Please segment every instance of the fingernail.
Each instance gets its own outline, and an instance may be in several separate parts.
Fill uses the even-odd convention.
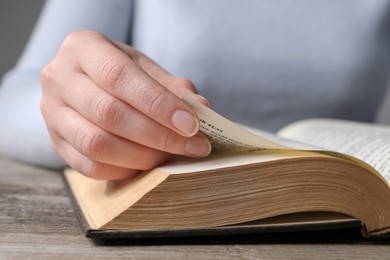
[[[191,138],[190,138],[187,143],[185,149],[185,150],[188,155],[191,155],[197,157],[203,157],[208,155],[211,151],[211,145],[209,141],[205,138],[203,137],[195,136]]]
[[[198,131],[199,123],[197,118],[193,115],[183,110],[179,109],[174,112],[171,119],[172,124],[180,131],[184,133],[185,135],[190,136],[194,135]]]
[[[195,94],[196,99],[201,103],[209,107],[210,105],[207,99],[204,97],[198,94]]]

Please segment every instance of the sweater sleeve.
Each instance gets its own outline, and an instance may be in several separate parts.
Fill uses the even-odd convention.
[[[80,30],[93,30],[101,32],[110,38],[124,42],[128,40],[131,25],[132,1],[122,0],[50,0],[46,2],[36,26],[26,47],[17,64],[2,80],[0,88],[0,154],[8,156],[26,162],[45,167],[59,168],[67,165],[56,154],[51,147],[50,139],[41,114],[39,105],[41,97],[40,72],[45,65],[53,59],[63,40],[69,32]]]
[[[381,104],[380,105],[375,118],[375,122],[377,123],[390,125],[390,84],[389,82],[387,92],[384,96]]]

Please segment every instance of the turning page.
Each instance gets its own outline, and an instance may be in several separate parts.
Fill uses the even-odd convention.
[[[272,137],[270,133],[260,132],[260,131],[255,134],[249,131],[235,123],[232,122],[200,103],[189,95],[187,94],[182,99],[194,110],[198,117],[200,128],[199,130],[208,137],[214,149],[228,150],[248,148],[267,149],[292,149],[279,143],[276,140],[276,136]]]

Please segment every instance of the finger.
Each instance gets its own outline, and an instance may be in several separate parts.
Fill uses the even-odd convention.
[[[113,45],[114,45],[123,52],[127,54],[133,61],[149,75],[151,76],[163,85],[175,78],[174,76],[151,59],[131,46],[125,44],[117,41],[112,41]],[[191,85],[191,91],[197,93],[196,89]]]
[[[173,93],[181,99],[184,95],[184,94],[189,92],[193,94],[197,94],[198,92],[193,83],[189,80],[182,78],[175,77],[151,59],[144,54],[138,51],[132,47],[122,43],[115,41],[112,43],[118,48],[131,57],[132,61],[133,61],[149,75],[154,79]]]
[[[118,180],[135,176],[140,170],[128,169],[124,168],[106,164],[100,163],[89,159],[72,147],[68,142],[58,135],[50,123],[50,120],[45,120],[48,126],[48,130],[51,138],[51,142],[54,149],[57,153],[62,158],[69,164],[69,166],[86,176],[95,179]],[[46,119],[50,114],[50,105],[44,100],[42,101],[46,104],[42,105],[43,110],[42,111]]]
[[[146,73],[125,54],[101,36],[95,34],[91,37],[84,37],[82,43],[76,41],[75,44],[79,44],[78,48],[79,62],[80,69],[84,72],[99,86],[114,96],[124,101],[152,119],[184,136],[191,136],[195,135],[199,127],[199,123],[193,111],[185,103]]]
[[[128,45],[115,41],[112,43],[118,48],[130,56],[133,61],[139,66],[149,75],[170,91],[180,98],[182,98],[186,93],[190,94],[200,102],[209,107],[209,103],[205,97],[199,95],[197,90],[193,82],[187,79],[175,77],[147,56]]]
[[[57,143],[56,141],[55,149],[64,160],[68,162],[71,167],[82,174],[86,176],[94,179],[107,180],[119,180],[128,178],[132,177],[136,175],[140,172],[139,170],[129,169],[111,165],[106,164],[91,160],[79,152],[69,143],[63,139],[59,139]]]
[[[165,161],[173,155],[143,146],[106,132],[82,117],[75,111],[68,107],[63,106],[56,109],[56,116],[52,118],[50,127],[55,129],[58,135],[69,143],[80,153],[91,160],[120,167],[141,170],[147,170],[155,167]]]
[[[187,138],[180,135],[168,128],[151,119],[122,101],[110,95],[99,87],[86,76],[80,73],[65,78],[72,79],[65,83],[73,86],[72,91],[66,91],[62,96],[67,105],[78,111],[81,115],[107,131],[114,134],[137,143],[159,150],[175,154],[179,154],[189,156],[205,156],[209,154],[211,149],[211,145],[207,139],[196,136]]]

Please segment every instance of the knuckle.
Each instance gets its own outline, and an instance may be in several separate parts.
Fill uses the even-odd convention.
[[[99,180],[101,179],[102,172],[100,168],[95,161],[85,160],[81,163],[80,168],[80,172],[87,177],[92,179]]]
[[[75,31],[70,33],[71,37],[73,35],[75,39],[83,39],[84,37],[87,38],[94,38],[103,39],[107,39],[107,37],[103,34],[97,31],[93,30],[78,30],[80,31]]]
[[[156,91],[150,92],[147,98],[149,105],[148,104],[149,115],[152,117],[160,117],[162,112],[167,112],[167,107],[168,103],[167,102],[168,98],[165,91],[162,89],[158,91]]]
[[[131,77],[131,74],[127,63],[120,61],[116,59],[115,59],[104,62],[101,68],[101,76],[102,74],[105,80],[105,87],[107,87],[114,91],[122,86],[123,86],[124,81],[130,77]]]
[[[103,154],[108,144],[108,141],[104,133],[100,131],[95,131],[88,129],[85,127],[80,127],[78,131],[77,130],[76,138],[80,152],[90,159],[96,160],[100,158]]]
[[[43,90],[52,82],[54,81],[55,75],[55,71],[53,62],[49,62],[46,66],[45,65],[41,71],[40,75],[40,79]]]
[[[156,142],[158,146],[158,147],[162,147],[162,150],[168,152],[173,152],[174,149],[172,148],[178,143],[177,134],[173,131],[170,130],[166,131],[160,131],[158,135],[157,136]]]
[[[80,31],[74,31],[67,34],[62,43],[60,47],[57,55],[56,58],[65,57],[65,59],[68,59],[69,57],[73,57],[77,55],[82,51],[84,51],[90,44],[88,43],[92,40],[103,41],[107,38],[102,34],[98,32],[90,30],[82,30]]]
[[[122,118],[123,118],[124,110],[122,104],[117,100],[113,97],[112,98],[111,96],[100,99],[93,104],[91,109],[96,113],[100,124],[105,127],[110,127],[114,125],[116,125],[120,123]]]
[[[69,33],[68,33],[65,38],[63,42],[63,44],[64,46],[68,44],[73,44],[73,43],[78,41],[78,40],[83,34],[79,31],[74,31]]]
[[[61,49],[65,47],[65,49],[69,47],[72,48],[82,43],[87,39],[91,38],[102,39],[106,39],[106,37],[102,34],[96,31],[90,30],[80,30],[78,31],[74,31],[67,34],[61,46]]]
[[[70,49],[71,50],[75,48],[79,43],[81,41],[80,37],[82,37],[82,33],[78,31],[76,32],[71,32],[68,34],[67,34],[60,47],[60,52],[66,52]]]

